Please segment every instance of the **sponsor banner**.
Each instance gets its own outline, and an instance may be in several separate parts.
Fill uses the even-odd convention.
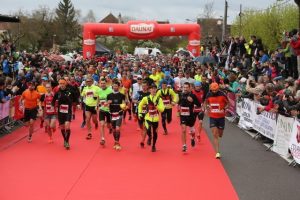
[[[190,46],[200,46],[200,40],[190,40],[189,43]]]
[[[0,120],[1,120],[9,116],[10,110],[10,101],[8,101],[4,103],[0,103]]]
[[[279,115],[277,119],[276,133],[275,136],[274,142],[273,151],[283,156],[287,157],[289,154],[288,150],[289,146],[290,139],[293,131],[294,118],[287,117],[280,115]]]
[[[89,45],[90,46],[95,45],[95,40],[91,39],[85,39],[83,43],[85,44],[83,45]]]
[[[241,103],[241,113],[239,123],[239,127],[243,128],[244,129],[249,129],[253,128],[253,124],[254,116],[256,110],[255,105],[250,99],[245,98]]]
[[[228,95],[227,96],[229,101],[229,106],[227,110],[227,112],[231,114],[231,116],[236,116],[236,95],[234,93],[230,92],[226,94]]]
[[[300,122],[296,120],[295,120],[293,125],[293,129],[292,134],[290,139],[289,148],[294,159],[299,165],[300,163]]]
[[[24,116],[24,107],[21,103],[20,98],[21,100],[21,96],[16,96],[14,102],[14,106],[15,110],[14,117],[15,120],[19,120],[23,118]]]
[[[237,101],[236,104],[236,112],[238,116],[241,116],[242,114],[242,101]]]
[[[253,128],[261,134],[270,139],[274,140],[275,136],[276,128],[276,121],[277,115],[278,114],[264,111],[261,114],[257,115],[256,113],[256,109],[255,110],[254,115]],[[258,104],[256,104],[256,106],[257,108]]]
[[[155,28],[154,24],[149,24],[141,23],[139,24],[134,24],[130,25],[130,32],[137,34],[148,34],[154,32],[154,26]]]

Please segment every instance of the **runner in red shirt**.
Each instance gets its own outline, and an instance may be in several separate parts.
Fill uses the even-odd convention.
[[[225,126],[225,111],[228,105],[228,101],[227,97],[223,92],[219,91],[219,85],[216,83],[212,83],[210,86],[210,91],[206,97],[205,106],[210,119],[209,118],[210,125],[214,138],[214,144],[216,152],[216,157],[217,159],[221,158],[221,155],[219,149],[219,139],[222,137]]]
[[[196,81],[194,85],[195,88],[194,89],[192,92],[197,98],[198,101],[201,106],[196,106],[195,104],[194,111],[194,116],[196,121],[197,117],[199,120],[199,124],[197,136],[198,141],[200,141],[200,137],[202,129],[203,120],[204,116],[204,111],[203,113],[202,105],[204,101],[204,89],[203,91],[201,82],[197,81]]]

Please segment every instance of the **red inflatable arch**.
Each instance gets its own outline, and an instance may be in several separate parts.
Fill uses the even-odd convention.
[[[102,23],[88,23],[84,24],[83,29],[83,54],[84,58],[91,58],[95,53],[95,48],[96,40],[95,42],[96,35],[119,36],[124,36],[130,39],[154,39],[163,36],[177,36],[188,35],[188,39],[189,41],[188,46],[188,50],[193,53],[194,56],[199,56],[200,52],[200,26],[197,24],[159,24],[155,21],[130,21],[126,24]]]

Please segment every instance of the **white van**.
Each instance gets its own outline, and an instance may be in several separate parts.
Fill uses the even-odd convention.
[[[137,56],[144,55],[151,55],[156,56],[162,54],[160,50],[156,48],[148,48],[136,47],[134,53],[134,55],[139,55]]]

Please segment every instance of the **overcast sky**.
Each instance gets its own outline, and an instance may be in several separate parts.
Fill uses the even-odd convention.
[[[93,10],[96,16],[96,20],[99,21],[111,12],[116,16],[120,13],[124,16],[128,16],[142,20],[168,20],[172,23],[185,23],[187,19],[194,20],[203,13],[203,8],[206,3],[214,1],[214,5],[215,17],[219,17],[224,15],[224,4],[225,0],[148,0],[150,1],[138,0],[72,0],[75,8],[81,10],[81,15],[85,16],[90,9]],[[0,4],[0,14],[11,14],[21,9],[25,11],[29,11],[39,8],[39,6],[47,6],[51,9],[56,8],[60,0],[9,0]],[[229,7],[228,14],[228,21],[230,22],[238,15],[240,4],[245,8],[264,9],[273,4],[277,0],[228,0]]]

